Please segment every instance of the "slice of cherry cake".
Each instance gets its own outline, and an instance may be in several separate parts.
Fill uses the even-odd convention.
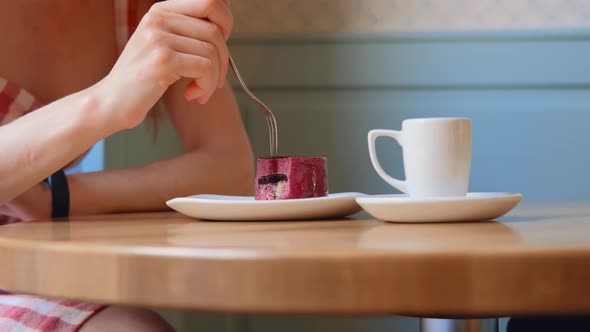
[[[268,157],[257,159],[257,170],[255,188],[255,200],[279,200],[318,197],[327,196],[328,192],[327,165],[327,161],[325,157]]]

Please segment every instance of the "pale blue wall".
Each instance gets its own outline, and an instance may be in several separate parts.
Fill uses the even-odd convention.
[[[105,142],[101,141],[94,146],[90,151],[81,164],[81,171],[86,172],[98,171],[103,169],[104,165],[104,143]]]
[[[282,154],[322,154],[328,157],[332,191],[361,191],[367,193],[395,192],[377,176],[370,165],[366,143],[366,133],[373,128],[399,129],[403,119],[416,117],[449,116],[473,118],[474,136],[471,191],[522,191],[527,201],[568,200],[590,199],[590,177],[587,173],[590,157],[585,148],[590,141],[590,133],[587,129],[590,117],[590,31],[558,31],[545,31],[446,33],[417,33],[378,35],[345,35],[307,39],[253,39],[237,41],[233,48],[243,72],[252,88],[276,112],[279,126],[279,146]],[[265,153],[267,144],[260,116],[243,100],[244,108],[248,109],[247,121],[257,154]],[[378,145],[388,170],[395,175],[403,177],[400,149],[392,141],[380,140]]]
[[[104,141],[101,141],[94,145],[85,157],[78,164],[67,171],[68,173],[91,172],[103,170],[104,168],[105,151],[104,148]]]

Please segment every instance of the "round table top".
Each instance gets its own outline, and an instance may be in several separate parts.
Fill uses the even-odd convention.
[[[590,203],[564,205],[522,205],[497,222],[434,224],[395,224],[362,218],[327,221],[267,222],[207,222],[191,219],[175,213],[134,214],[73,218],[68,222],[36,222],[13,224],[0,227],[0,288],[10,291],[101,302],[216,312],[249,313],[372,314],[394,314],[425,317],[481,317],[526,314],[590,312]]]

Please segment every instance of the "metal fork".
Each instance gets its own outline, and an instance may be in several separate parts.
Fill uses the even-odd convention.
[[[277,155],[278,145],[278,137],[276,120],[274,115],[271,110],[250,91],[246,85],[239,72],[231,55],[229,55],[229,59],[230,65],[243,90],[250,99],[255,102],[260,110],[263,114],[265,118],[267,126],[269,139],[270,143],[270,156],[273,157]]]

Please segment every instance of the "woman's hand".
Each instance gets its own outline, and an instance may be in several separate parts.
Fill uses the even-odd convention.
[[[127,128],[140,124],[149,110],[172,84],[182,78],[193,79],[185,88],[185,98],[197,101],[202,104],[207,102],[213,93],[224,84],[228,69],[228,50],[226,44],[232,29],[233,18],[225,0],[169,0],[154,4],[140,22],[136,30],[109,75],[98,84],[101,98],[111,98],[113,111],[123,113],[124,119],[116,119],[125,121]]]

